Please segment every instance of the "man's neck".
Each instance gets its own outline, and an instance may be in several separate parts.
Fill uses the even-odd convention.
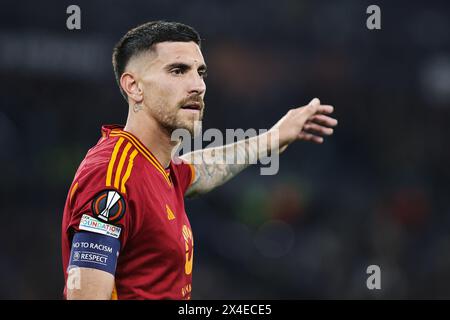
[[[172,150],[176,144],[175,142],[171,141],[171,136],[169,131],[162,127],[152,118],[144,116],[138,117],[131,117],[129,116],[126,124],[123,130],[129,132],[135,136],[148,148],[161,164],[164,168],[168,167],[170,163]]]

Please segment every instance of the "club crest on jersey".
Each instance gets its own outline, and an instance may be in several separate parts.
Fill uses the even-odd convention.
[[[114,223],[119,221],[123,216],[125,212],[126,207],[124,198],[120,193],[115,190],[103,190],[95,196],[92,202],[92,211],[94,216],[98,219],[105,222]]]

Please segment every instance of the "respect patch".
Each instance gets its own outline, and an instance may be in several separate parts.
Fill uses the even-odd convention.
[[[69,263],[69,268],[74,266],[81,267],[92,268],[108,272],[114,275],[115,273],[120,247],[120,241],[116,238],[96,233],[86,232],[79,232],[74,235]]]
[[[98,220],[90,216],[89,215],[83,214],[79,225],[79,229],[82,230],[88,231],[105,235],[110,236],[115,238],[119,238],[121,230],[121,228],[120,227],[105,223]]]

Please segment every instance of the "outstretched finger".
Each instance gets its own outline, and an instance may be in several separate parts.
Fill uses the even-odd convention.
[[[302,130],[298,136],[298,137],[300,140],[309,141],[320,144],[323,143],[324,140],[323,137],[318,136],[310,133],[304,132]]]
[[[334,109],[335,108],[331,105],[319,105],[317,108],[317,112],[315,113],[324,114],[329,114],[333,113]]]
[[[308,122],[303,126],[303,130],[316,134],[325,135],[330,136],[328,135],[332,135],[334,130],[331,128],[317,124],[313,122]]]
[[[319,114],[315,114],[317,115],[313,115],[309,120],[308,118],[308,122],[312,122],[330,127],[335,127],[338,123],[338,121],[334,118],[325,115]]]

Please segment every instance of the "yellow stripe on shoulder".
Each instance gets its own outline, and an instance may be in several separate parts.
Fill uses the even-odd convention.
[[[115,175],[114,183],[114,187],[117,189],[119,189],[119,184],[122,171],[125,161],[125,160],[132,145],[132,144],[128,142],[123,151],[121,155],[117,169]]]
[[[127,168],[124,176],[121,183],[120,190],[123,194],[126,194],[126,189],[125,185],[129,178],[131,174],[134,163],[134,160],[138,153],[137,149],[136,151],[135,149],[131,154],[129,158]]]
[[[171,181],[168,175],[165,171],[157,161],[158,160],[154,160],[154,157],[149,154],[141,144],[139,144],[137,140],[132,136],[123,132],[112,132],[109,137],[118,137],[125,138],[133,144],[133,145],[147,160],[161,173],[168,184],[170,186],[172,185]]]
[[[116,143],[112,153],[111,159],[110,159],[107,171],[106,182],[106,186],[111,186],[112,184],[112,175],[114,166],[120,147],[122,144],[124,140],[123,136],[122,138],[121,136]]]

